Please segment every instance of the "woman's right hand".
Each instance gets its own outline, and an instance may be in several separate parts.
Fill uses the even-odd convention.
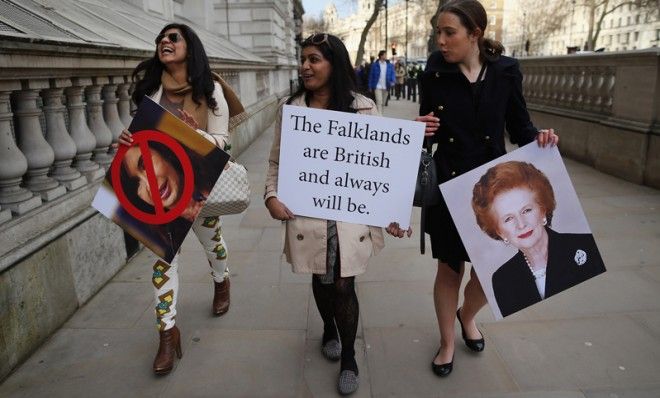
[[[124,129],[121,133],[118,139],[118,143],[121,145],[131,146],[133,143],[132,135],[128,130]]]
[[[428,114],[423,116],[419,116],[415,118],[415,121],[422,122],[426,124],[425,133],[425,137],[432,137],[437,131],[440,125],[440,119],[437,117],[435,117],[433,111]]]
[[[294,219],[294,214],[276,197],[272,197],[267,200],[265,204],[272,218],[278,220],[284,221]]]

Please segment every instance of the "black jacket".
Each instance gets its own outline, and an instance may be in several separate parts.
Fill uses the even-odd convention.
[[[440,52],[435,52],[428,58],[427,67],[421,78],[423,93],[421,100],[420,115],[425,115],[432,111],[440,120],[440,127],[433,139],[439,144],[435,156],[441,183],[505,154],[504,134],[505,126],[513,143],[522,146],[534,140],[538,130],[531,123],[522,92],[522,77],[517,59],[502,56],[496,61],[487,63],[487,68],[477,107],[475,110],[470,83],[460,70],[457,64],[447,63]]]
[[[548,261],[546,271],[545,298],[549,297],[604,272],[605,268],[592,234],[562,234],[547,228],[548,236]],[[494,273],[492,279],[493,289],[498,306],[503,316],[507,316],[542,300],[537,289],[534,277],[526,262],[522,253],[518,252]],[[585,260],[575,259],[579,249],[586,254]]]

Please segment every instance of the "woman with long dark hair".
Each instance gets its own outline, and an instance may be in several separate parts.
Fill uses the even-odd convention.
[[[504,131],[506,126],[511,142],[521,146],[536,140],[540,146],[555,145],[559,139],[552,129],[538,130],[532,125],[522,93],[522,76],[516,59],[502,56],[504,49],[500,42],[484,37],[488,19],[485,9],[478,0],[451,0],[441,7],[437,20],[436,39],[440,50],[431,54],[421,80],[422,94],[419,121],[426,123],[426,136],[438,145],[434,156],[440,182],[444,182],[505,154]],[[445,203],[429,209],[425,222],[431,238],[433,257],[439,260],[434,288],[434,299],[440,334],[440,347],[432,362],[432,371],[439,376],[448,376],[453,369],[454,347],[454,323],[458,319],[466,346],[474,352],[484,351],[485,341],[475,322],[475,315],[488,302],[473,268],[465,289],[463,306],[457,309],[459,290],[464,270],[464,261],[470,261]]]
[[[133,72],[133,78],[137,82],[131,99],[138,105],[146,95],[177,116],[221,149],[225,149],[229,142],[229,128],[244,119],[244,109],[231,89],[219,76],[211,71],[207,55],[197,34],[188,25],[173,23],[165,26],[155,40],[156,51],[153,57],[140,63]],[[181,357],[180,333],[175,324],[176,307],[178,294],[178,256],[169,264],[159,259],[154,265],[152,281],[155,287],[156,305],[156,322],[160,335],[159,349],[152,368],[156,374],[167,374],[172,370],[175,356]],[[227,312],[229,307],[229,274],[227,266],[227,247],[221,232],[220,216],[209,217],[197,217],[192,224],[192,228],[205,250],[212,272],[214,282],[213,315],[220,316]],[[131,133],[124,129],[118,143],[125,145],[133,145]]]
[[[354,346],[358,323],[359,307],[354,285],[355,276],[365,272],[369,258],[383,248],[384,242],[381,228],[343,222],[296,216],[277,197],[282,111],[280,106],[275,128],[275,136],[270,154],[265,190],[265,204],[274,219],[286,221],[284,254],[296,273],[311,273],[313,294],[324,325],[321,347],[322,354],[329,360],[335,361],[340,360],[340,372],[338,380],[338,390],[343,396],[357,390],[359,382]],[[345,112],[379,115],[373,101],[356,92],[356,79],[347,50],[340,39],[328,33],[319,33],[309,37],[301,43],[302,49],[300,72],[303,84],[285,103],[292,105]],[[387,230],[390,234],[401,237],[405,233],[392,223]],[[326,261],[318,262],[322,257]]]

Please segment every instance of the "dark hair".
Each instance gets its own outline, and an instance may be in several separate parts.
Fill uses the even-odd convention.
[[[554,211],[556,204],[553,189],[546,175],[530,163],[518,161],[508,161],[489,168],[476,184],[473,189],[472,206],[478,225],[487,235],[496,240],[501,240],[497,230],[497,222],[494,218],[491,210],[491,206],[496,196],[504,192],[517,188],[527,188],[533,193],[536,201],[546,214],[547,225],[551,226]]]
[[[301,49],[311,46],[317,47],[322,54],[324,58],[330,62],[332,68],[329,80],[331,93],[328,109],[337,111],[350,112],[356,112],[351,106],[354,100],[354,92],[356,92],[357,83],[353,67],[347,50],[343,43],[340,39],[333,35],[325,33],[318,33],[310,36],[301,43]],[[306,90],[302,83],[300,86],[287,102],[289,105],[296,98],[305,95],[305,100],[308,105],[312,94]]]
[[[462,25],[467,29],[469,33],[474,33],[478,28],[481,32],[478,42],[481,57],[486,60],[493,61],[497,60],[501,54],[505,51],[504,46],[498,41],[488,38],[484,36],[488,21],[487,13],[482,4],[476,0],[451,0],[440,8],[439,13],[449,12],[457,16],[460,20]]]
[[[169,23],[159,32],[162,34],[169,29],[180,29],[187,46],[187,57],[186,61],[187,67],[188,82],[192,87],[192,100],[199,105],[204,97],[208,108],[214,110],[219,106],[213,97],[214,83],[207,55],[199,38],[192,28],[184,24]],[[132,74],[132,79],[136,82],[135,89],[132,95],[132,99],[135,104],[140,104],[144,96],[155,92],[161,84],[161,77],[164,67],[158,57],[158,46],[157,46],[153,57],[144,61],[137,65]]]
[[[378,58],[382,57],[381,56],[381,55],[386,54],[386,50],[380,50],[378,53]]]

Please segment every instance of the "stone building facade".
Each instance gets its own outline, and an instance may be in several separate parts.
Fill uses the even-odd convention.
[[[589,28],[589,10],[576,1],[566,2],[566,8],[562,10],[562,22],[558,28],[537,38],[533,38],[534,27],[542,23],[529,15],[540,15],[532,13],[526,5],[530,0],[506,0],[504,16],[504,26],[503,43],[510,54],[514,53],[518,56],[533,55],[537,56],[558,55],[566,54],[569,47],[585,49]],[[625,5],[605,17],[594,49],[603,49],[607,52],[636,50],[660,47],[660,10],[646,9],[639,8],[634,5]],[[531,0],[534,5],[547,8],[548,12],[540,14],[543,19],[552,14],[552,2],[537,1]],[[525,43],[529,40],[529,50],[525,50]]]
[[[428,42],[429,36],[432,32],[430,21],[437,9],[438,2],[434,0],[403,0],[396,2],[390,0],[387,11],[387,30],[386,26],[386,14],[385,9],[380,10],[377,20],[372,26],[365,43],[365,61],[371,56],[377,56],[378,50],[387,49],[388,57],[392,57],[392,48],[395,47],[397,59],[406,57],[411,60],[425,60],[428,55]],[[326,8],[323,15],[324,22],[328,27],[328,31],[335,34],[343,40],[353,61],[355,60],[363,27],[373,12],[374,0],[358,0],[356,12],[344,18],[339,18],[335,4],[331,2]],[[489,16],[489,25],[486,31],[486,36],[501,40],[502,34],[503,12],[504,0],[485,0],[481,2],[486,9]]]

